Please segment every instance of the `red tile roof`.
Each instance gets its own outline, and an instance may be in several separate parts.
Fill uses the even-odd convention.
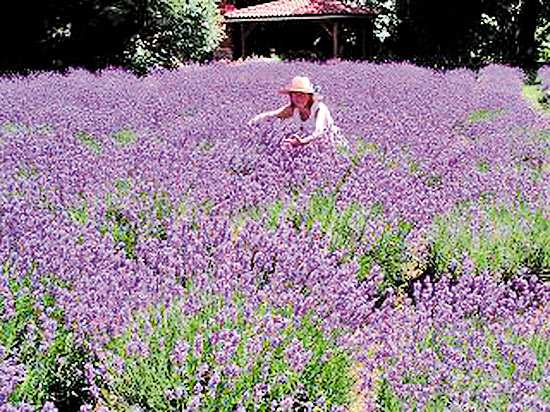
[[[247,7],[227,12],[224,17],[228,19],[253,19],[275,17],[316,16],[329,15],[367,15],[374,14],[372,9],[347,6],[338,0],[277,0],[269,2]]]

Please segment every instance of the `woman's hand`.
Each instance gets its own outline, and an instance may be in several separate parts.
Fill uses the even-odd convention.
[[[289,144],[294,147],[297,147],[301,146],[305,144],[300,137],[293,135],[284,139],[284,142]]]
[[[252,126],[258,123],[260,119],[260,116],[258,115],[256,116],[255,116],[247,122],[248,127],[249,126]]]

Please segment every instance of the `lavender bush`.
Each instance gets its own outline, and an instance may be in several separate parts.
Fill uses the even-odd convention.
[[[447,216],[438,218],[434,225],[432,258],[438,274],[447,271],[460,272],[464,263],[474,267],[479,273],[490,269],[494,275],[509,278],[522,271],[542,276],[547,280],[550,275],[547,269],[550,265],[550,243],[548,221],[540,210],[529,210],[526,205],[521,204],[510,210],[505,207],[476,205],[470,209],[463,207]]]
[[[405,407],[420,410],[544,410],[549,403],[548,371],[549,353],[547,314],[541,304],[548,296],[548,286],[543,286],[535,279],[527,277],[515,280],[510,284],[500,285],[488,275],[476,276],[469,274],[452,283],[448,277],[437,283],[426,282],[417,284],[414,295],[415,305],[404,301],[395,307],[390,300],[377,312],[373,313],[371,321],[353,338],[352,343],[363,348],[358,359],[364,372],[364,392],[376,394],[365,401],[365,407],[370,409],[395,410]]]
[[[541,79],[543,89],[547,94],[550,87],[550,65],[545,65],[540,69],[538,73]]]
[[[406,64],[370,64],[345,62],[289,63],[253,62],[186,66],[176,71],[160,70],[139,79],[124,71],[46,73],[0,80],[0,410],[110,409],[249,410],[256,404],[267,410],[304,408],[366,410],[543,410],[549,407],[548,383],[548,144],[550,118],[523,97],[523,72],[494,64],[475,72],[462,68],[442,73]],[[350,144],[347,149],[317,145],[291,150],[278,145],[290,126],[268,122],[251,127],[244,126],[252,114],[283,103],[275,91],[295,74],[305,74],[322,87],[322,94]],[[194,354],[197,335],[202,337],[202,352]],[[262,360],[253,345],[262,345]]]
[[[129,331],[109,344],[104,355],[105,373],[95,378],[107,388],[102,391],[103,401],[113,410],[124,410],[133,404],[145,406],[147,410],[233,410],[238,409],[275,410],[297,410],[310,404],[325,409],[337,410],[336,405],[348,402],[350,381],[348,356],[324,335],[307,316],[300,318],[294,316],[291,310],[274,310],[266,305],[257,306],[237,297],[228,300],[211,296],[202,297],[194,290],[184,301],[168,309],[158,308],[151,310],[149,315],[130,326]]]

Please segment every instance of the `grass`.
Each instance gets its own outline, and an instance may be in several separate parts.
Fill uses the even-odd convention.
[[[541,87],[540,83],[524,85],[522,90],[524,98],[536,109],[543,112],[548,115],[550,115],[550,100],[548,96],[544,92]]]

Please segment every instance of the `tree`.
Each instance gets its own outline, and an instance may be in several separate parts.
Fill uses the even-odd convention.
[[[537,25],[537,21],[542,4],[537,0],[524,0],[518,14],[518,24],[516,30],[516,38],[517,43],[515,53],[515,59],[517,63],[523,66],[527,66],[531,65],[535,62],[537,46],[535,36]]]
[[[465,64],[469,54],[469,50],[475,38],[475,34],[481,13],[479,0],[451,0],[444,2],[436,0],[415,0],[405,1],[401,0],[399,10],[401,21],[398,31],[398,46],[399,54],[405,57],[436,64],[452,65],[457,64]]]
[[[483,0],[482,5],[481,23],[477,34],[477,47],[472,53],[482,61],[504,62],[529,67],[536,63],[537,54],[546,38],[550,33],[550,3],[542,0],[511,0],[495,1]]]
[[[4,24],[0,26],[0,35],[4,39],[0,51],[0,71],[24,71],[40,69],[61,69],[74,66],[96,69],[112,65],[123,65],[142,73],[156,65],[173,67],[182,61],[207,59],[220,40],[222,32],[217,0],[46,0],[32,3],[12,0],[3,10]]]
[[[138,30],[131,38],[123,54],[123,59],[127,65],[139,71],[144,71],[154,66],[175,67],[183,61],[200,61],[209,58],[221,40],[222,36],[221,18],[216,0],[150,0],[146,6],[138,9]]]

